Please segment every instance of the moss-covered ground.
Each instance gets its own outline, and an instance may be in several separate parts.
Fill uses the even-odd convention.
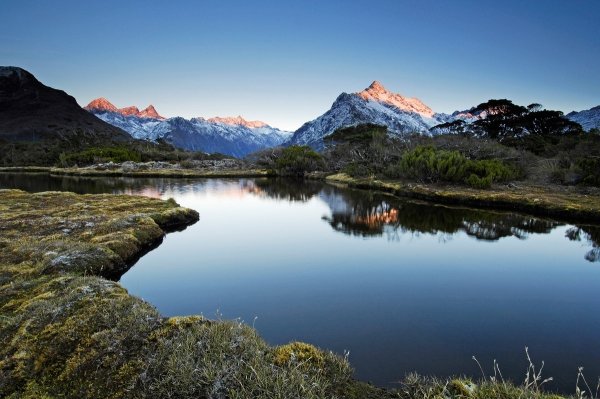
[[[251,327],[235,321],[212,321],[197,317],[162,318],[152,305],[130,295],[117,283],[108,279],[123,273],[135,258],[161,240],[166,230],[182,227],[199,219],[195,211],[179,207],[175,202],[123,195],[82,195],[60,192],[30,194],[19,190],[0,190],[0,343],[0,397],[17,398],[226,398],[313,398],[332,397],[354,385],[348,361],[331,353],[309,346],[317,356],[295,356],[295,347],[269,347]]]
[[[522,398],[551,399],[557,396],[540,392],[537,383],[519,387],[512,384],[489,380],[474,383],[464,379],[440,380],[409,376],[393,390],[384,390],[352,379],[352,371],[347,359],[308,344],[295,342],[277,347],[268,346],[251,327],[236,321],[207,320],[199,316],[163,318],[152,305],[130,295],[117,283],[108,279],[122,273],[136,257],[158,242],[167,230],[183,227],[198,220],[198,213],[179,207],[175,202],[121,195],[79,195],[61,192],[31,194],[17,190],[0,190],[0,398],[335,398]]]

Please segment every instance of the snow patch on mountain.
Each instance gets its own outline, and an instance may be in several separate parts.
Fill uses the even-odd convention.
[[[565,115],[566,118],[574,122],[578,123],[582,126],[584,130],[588,131],[592,129],[600,129],[600,105],[589,109],[578,112],[574,111],[569,113]]]
[[[237,125],[244,126],[250,128],[259,128],[268,127],[267,123],[260,121],[249,121],[240,116],[235,117],[215,117],[207,119],[209,122],[226,124],[227,125]]]

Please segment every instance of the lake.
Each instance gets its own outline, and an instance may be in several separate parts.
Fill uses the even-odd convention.
[[[600,227],[570,224],[519,214],[434,205],[430,203],[404,200],[380,193],[341,188],[317,182],[279,179],[173,179],[52,177],[40,174],[0,174],[0,188],[19,188],[31,191],[62,190],[83,193],[122,193],[174,199],[183,206],[199,210],[200,221],[186,230],[167,235],[162,244],[139,260],[119,281],[131,292],[155,305],[165,316],[199,314],[211,318],[240,319],[255,327],[268,342],[275,345],[295,340],[305,341],[341,354],[347,351],[358,378],[389,387],[409,372],[441,376],[464,374],[480,378],[481,372],[472,357],[476,357],[488,374],[493,373],[493,360],[497,359],[504,377],[522,382],[527,366],[526,345],[537,367],[544,360],[544,377],[555,377],[549,388],[573,393],[578,366],[583,366],[588,381],[595,381],[600,374],[600,247]]]

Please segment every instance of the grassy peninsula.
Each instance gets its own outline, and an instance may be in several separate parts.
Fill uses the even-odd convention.
[[[160,241],[166,231],[184,227],[198,220],[198,213],[178,206],[175,202],[122,195],[79,195],[61,192],[31,194],[17,190],[0,190],[0,342],[0,396],[11,398],[73,398],[222,397],[241,398],[260,397],[311,398],[334,397],[347,390],[359,392],[364,385],[352,382],[350,366],[345,359],[307,344],[294,343],[278,347],[269,347],[253,329],[237,321],[210,321],[198,316],[163,318],[152,305],[130,295],[117,283],[108,279],[122,274],[135,258]],[[367,386],[371,393],[381,391]]]

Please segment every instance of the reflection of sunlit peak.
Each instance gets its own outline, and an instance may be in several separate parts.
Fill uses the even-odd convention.
[[[370,227],[378,227],[385,224],[394,224],[398,222],[399,217],[399,213],[397,209],[393,208],[388,210],[378,211],[374,212],[365,216],[359,216],[356,218],[356,222],[366,225]]]

